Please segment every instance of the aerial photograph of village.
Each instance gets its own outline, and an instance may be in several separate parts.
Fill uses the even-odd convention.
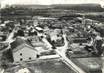
[[[76,0],[78,1],[76,3],[64,4],[65,0],[57,0],[61,2],[59,3],[55,3],[55,1],[51,4],[52,3],[48,4],[49,2],[45,2],[45,1],[46,0],[38,0],[37,1],[38,3],[36,4],[34,3],[33,3],[35,0],[32,2],[32,0],[22,0],[16,0],[18,1],[12,0],[1,0],[0,3],[0,73],[104,73],[104,21],[104,4],[103,0]],[[66,0],[66,2],[71,2],[77,1],[75,0]],[[40,1],[40,3],[47,3],[47,4],[38,4]],[[93,1],[90,3],[85,1]],[[80,1],[84,3],[79,3]],[[51,0],[47,0],[46,1],[50,1]],[[96,2],[99,1],[99,3]]]

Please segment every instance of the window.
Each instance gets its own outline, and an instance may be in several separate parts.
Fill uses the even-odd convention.
[[[21,61],[24,59],[20,58],[20,62]]]
[[[22,56],[22,53],[20,53],[20,56]]]
[[[38,58],[39,58],[39,55],[35,56]]]
[[[31,60],[31,57],[29,57],[29,60]]]

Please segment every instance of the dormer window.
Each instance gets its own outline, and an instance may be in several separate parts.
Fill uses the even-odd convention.
[[[29,60],[31,60],[31,57],[29,57]]]
[[[22,56],[22,53],[20,53],[20,56]]]
[[[22,57],[21,59],[20,57],[20,61],[23,61]]]

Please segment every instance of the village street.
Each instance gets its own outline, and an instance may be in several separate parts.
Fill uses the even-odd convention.
[[[79,73],[87,73],[85,72],[71,61],[71,60],[66,57],[65,53],[68,48],[68,43],[66,39],[66,35],[64,33],[63,36],[65,44],[63,47],[57,47],[57,49],[55,50],[57,54],[59,54],[62,58],[64,62],[76,72]]]
[[[76,72],[79,73],[87,73],[85,72],[71,61],[71,60],[66,57],[65,53],[68,48],[68,41],[66,39],[66,35],[64,33],[63,36],[65,44],[63,47],[57,47],[57,49],[55,49],[55,51],[62,59],[66,64]],[[49,44],[47,41],[48,40],[43,40],[48,44]],[[52,44],[49,45],[50,46]]]

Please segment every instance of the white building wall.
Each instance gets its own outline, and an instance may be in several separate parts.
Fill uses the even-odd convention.
[[[26,61],[35,60],[37,56],[37,52],[34,50],[27,47],[24,47],[24,48],[17,51],[18,52],[13,53],[14,61],[15,62]],[[30,58],[32,59],[29,59]],[[22,59],[22,60],[21,61],[21,59]]]

